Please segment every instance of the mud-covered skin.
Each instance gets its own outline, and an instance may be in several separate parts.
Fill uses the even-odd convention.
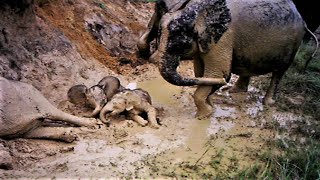
[[[159,28],[160,20],[163,15],[169,12],[174,12],[184,7],[191,0],[157,0],[155,5],[154,8],[154,12],[148,24],[148,28],[145,33],[141,36],[137,44],[140,56],[146,59],[150,58],[150,42],[159,37],[160,35],[159,36],[160,26]],[[158,38],[156,41],[156,50],[157,48]]]
[[[154,8],[154,12],[148,24],[148,28],[144,34],[140,38],[137,44],[141,57],[148,59],[153,63],[154,59],[149,57],[151,56],[150,51],[150,42],[156,39],[156,50],[158,45],[157,45],[161,31],[159,26],[160,20],[165,13],[171,13],[183,8],[191,0],[157,0]],[[302,0],[293,0],[293,1],[299,12],[305,21],[309,29],[313,32],[319,27],[320,23],[320,16],[318,12],[317,7],[312,3],[306,3]],[[306,33],[304,38],[307,42],[310,38],[310,33]],[[193,58],[187,55],[185,55],[180,58],[183,59],[191,59]]]
[[[87,101],[86,92],[87,94],[88,88],[84,85],[75,85],[70,88],[67,93],[68,101],[72,103],[73,104],[77,105],[82,106],[86,105]]]
[[[125,88],[121,85],[120,81],[117,77],[111,76],[106,76],[99,81],[98,86],[102,88],[103,89],[105,94],[108,101],[110,101],[110,100],[113,96],[114,95],[119,92],[123,91]]]
[[[194,96],[194,100],[197,107],[197,117],[204,117],[209,116],[213,111],[213,109],[206,99],[222,85],[215,82],[217,78],[222,78],[229,79],[233,72],[241,77],[231,92],[235,92],[246,91],[251,76],[264,74],[272,72],[273,76],[271,82],[264,99],[264,104],[271,104],[275,101],[272,99],[281,78],[290,65],[299,47],[305,32],[304,23],[300,15],[291,1],[283,0],[241,0],[237,1],[227,0],[192,0],[182,9],[175,12],[165,14],[161,20],[161,36],[159,46],[157,50],[152,56],[159,64],[159,70],[164,79],[175,85],[184,86],[200,85],[195,92]],[[185,78],[180,76],[176,70],[179,65],[180,58],[187,54],[193,56],[196,78]]]
[[[205,1],[201,1],[193,3],[191,1],[189,6],[182,10],[179,16],[172,16],[169,14],[164,16],[163,28],[167,28],[168,34],[165,51],[162,58],[167,60],[159,62],[161,76],[170,83],[182,86],[190,86],[200,84],[199,79],[189,79],[181,77],[176,71],[176,70],[179,65],[179,58],[185,54],[192,52],[193,55],[196,50],[194,42],[197,41],[201,50],[207,52],[211,43],[217,43],[228,27],[228,25],[231,20],[231,15],[224,1],[212,1],[209,0]],[[198,14],[206,14],[199,20]],[[202,23],[202,26],[206,29],[202,29],[198,23]],[[194,28],[198,28],[196,33]]]
[[[0,138],[14,138],[18,137],[27,138],[42,138],[59,140],[69,142],[74,141],[77,137],[71,128],[45,127],[41,127],[43,120],[48,119],[55,121],[62,121],[79,126],[83,126],[93,128],[99,127],[102,123],[92,118],[83,118],[74,116],[66,113],[56,108],[36,89],[31,85],[22,82],[9,80],[0,76]]]
[[[77,106],[87,106],[94,109],[90,114],[84,115],[87,117],[93,117],[98,114],[107,101],[107,98],[105,94],[103,89],[100,86],[96,85],[89,88],[88,88],[84,85],[76,85],[71,87],[68,91],[67,95],[68,97],[68,101],[76,105]]]
[[[104,106],[100,113],[100,120],[107,124],[109,123],[108,117],[111,116],[117,115],[123,112],[126,112],[129,118],[135,121],[142,126],[146,126],[149,123],[152,128],[159,128],[159,124],[158,126],[156,118],[157,113],[156,109],[151,105],[151,98],[148,92],[141,89],[129,90],[127,89],[123,91],[114,95],[112,99]],[[149,120],[146,120],[142,117],[141,116],[142,113],[147,113],[148,119]]]
[[[70,102],[78,106],[90,106],[88,107],[95,109],[89,114],[85,115],[85,117],[95,117],[100,111],[103,107],[113,96],[115,94],[124,90],[125,89],[120,83],[119,79],[113,76],[106,76],[99,81],[98,84],[88,88],[84,85],[77,85],[73,86],[69,89],[67,94],[69,102]]]
[[[102,108],[107,102],[107,97],[104,90],[99,86],[97,85],[93,85],[95,86],[90,87],[87,92],[86,95],[88,103],[94,110],[89,114],[84,116],[89,117],[94,117],[99,113]]]

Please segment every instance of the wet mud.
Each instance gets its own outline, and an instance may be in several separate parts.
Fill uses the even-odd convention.
[[[16,162],[12,170],[0,170],[0,179],[46,179],[91,178],[95,179],[102,178],[137,178],[142,179],[157,178],[206,178],[224,174],[230,175],[259,162],[259,155],[268,151],[272,151],[267,143],[272,139],[277,138],[276,131],[270,123],[281,122],[285,127],[286,122],[300,118],[280,112],[273,107],[264,107],[261,103],[264,92],[261,90],[263,85],[258,83],[250,87],[248,93],[242,93],[230,94],[226,91],[218,91],[211,99],[215,106],[215,112],[210,118],[202,120],[194,118],[196,109],[192,97],[195,87],[180,87],[171,85],[161,78],[156,67],[151,64],[147,64],[142,67],[148,70],[134,77],[125,75],[120,79],[125,79],[126,84],[133,83],[138,87],[146,90],[151,94],[153,105],[160,111],[161,126],[158,130],[147,126],[143,128],[134,122],[123,117],[112,120],[111,126],[88,132],[79,129],[79,140],[69,144],[61,142],[53,142],[45,140],[31,140],[19,139],[8,141],[12,155]],[[185,75],[192,76],[192,63],[187,61],[182,63],[180,71]],[[267,77],[256,82],[269,81]]]

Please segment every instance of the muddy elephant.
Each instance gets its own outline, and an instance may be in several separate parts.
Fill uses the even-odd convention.
[[[129,118],[135,121],[140,125],[145,126],[148,124],[153,128],[159,128],[159,126],[156,119],[157,113],[156,109],[152,105],[151,98],[148,92],[142,89],[137,89],[131,90],[127,89],[123,91],[114,95],[112,99],[104,106],[100,113],[100,118],[103,122],[108,124],[110,122],[106,118],[106,116],[110,117],[111,116],[117,115],[121,113],[126,113]],[[141,116],[143,113],[147,113],[147,121]]]
[[[86,106],[95,109],[90,113],[83,116],[88,117],[93,117],[97,115],[105,104],[106,104],[107,100],[106,96],[103,90],[103,89],[96,85],[89,88],[88,88],[84,85],[75,85],[70,88],[67,93],[68,98],[69,102],[81,107]]]
[[[84,85],[77,85],[73,86],[68,90],[67,94],[69,102],[70,102],[78,106],[86,106],[90,107],[94,109],[90,114],[84,115],[87,117],[93,117],[99,114],[99,113],[105,104],[117,93],[123,90],[124,90],[124,88],[120,83],[119,79],[113,76],[106,76],[99,81],[98,84],[88,88]]]
[[[58,109],[54,106],[35,88],[29,84],[17,81],[10,80],[0,77],[0,138],[14,138],[18,137],[29,138],[37,138],[52,139],[70,142],[74,141],[76,137],[72,127],[46,127],[42,126],[45,119],[49,119],[52,121],[60,121],[69,123],[75,125],[93,128],[97,128],[103,123],[93,118],[83,118],[74,116],[66,113]]]
[[[169,12],[174,12],[178,10],[186,4],[189,0],[157,0],[155,5],[154,8],[154,12],[148,24],[148,28],[147,29],[140,38],[137,44],[138,49],[139,51],[139,55],[144,58],[149,58],[150,54],[150,42],[157,38],[158,38],[158,33],[160,24],[160,20],[164,14],[168,13]],[[156,50],[158,46],[158,40],[156,40],[156,44],[155,46]]]
[[[154,49],[158,49],[160,26],[160,21],[163,15],[167,13],[171,13],[180,10],[185,7],[185,5],[191,0],[157,0],[154,6],[154,12],[148,24],[147,29],[142,35],[139,40],[137,44],[138,49],[140,57],[147,59],[151,56],[151,43],[155,38],[155,45]],[[311,32],[315,32],[318,27],[319,27],[320,23],[320,16],[318,12],[317,6],[310,2],[306,2],[302,0],[292,0],[296,6],[299,12],[303,18]],[[306,33],[304,39],[307,42],[310,38],[314,36],[312,33]],[[192,57],[182,56],[181,58],[182,60],[187,59],[192,59]],[[148,60],[154,60],[152,57]]]
[[[236,92],[247,91],[247,87],[251,76],[261,75],[268,73],[272,73],[272,79],[263,101],[266,105],[274,103],[273,96],[281,78],[292,62],[304,36],[305,32],[304,21],[291,0],[242,0],[238,1],[228,0],[190,0],[176,11],[167,13],[161,18],[159,30],[161,35],[158,48],[151,58],[155,59],[159,67],[159,70],[163,78],[170,83],[179,86],[189,86],[198,85],[194,95],[194,101],[197,108],[197,117],[208,117],[213,111],[212,104],[209,104],[208,96],[216,91],[224,83],[218,78],[230,79],[232,73],[241,76],[231,91]],[[186,55],[194,58],[194,70],[196,78],[185,78],[179,75],[176,70],[179,65],[179,60]]]

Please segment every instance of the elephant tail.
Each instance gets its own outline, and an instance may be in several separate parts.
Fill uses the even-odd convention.
[[[319,42],[317,38],[313,32],[309,30],[305,22],[304,25],[304,26],[308,33],[310,33],[313,38],[314,39],[316,43],[316,47],[313,53],[309,59],[308,58],[305,64],[304,71],[305,72],[306,70],[308,65],[311,60],[315,55],[319,47]]]

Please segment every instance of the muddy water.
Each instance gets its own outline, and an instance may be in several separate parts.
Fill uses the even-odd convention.
[[[180,114],[175,114],[174,110],[169,112],[170,116],[176,121],[181,118],[187,118],[183,121],[188,121],[187,126],[182,130],[185,138],[183,145],[178,148],[173,148],[159,155],[154,159],[154,163],[159,164],[161,175],[172,176],[177,176],[177,174],[187,174],[187,176],[195,177],[202,172],[193,172],[185,168],[181,168],[182,164],[196,168],[199,164],[207,167],[202,169],[204,172],[209,171],[212,175],[216,175],[221,171],[228,171],[230,164],[234,164],[238,168],[242,168],[248,166],[254,161],[248,156],[247,151],[263,145],[253,134],[252,130],[248,130],[244,124],[250,121],[250,117],[257,116],[259,112],[261,103],[253,103],[244,111],[237,107],[228,106],[220,104],[216,104],[214,114],[209,118],[205,120],[198,120],[194,118],[195,107],[191,104],[192,110],[187,108],[183,113],[188,115],[188,117],[184,117]],[[192,100],[191,94],[193,93],[194,89],[183,90],[179,87],[170,85],[161,78],[157,78],[137,85],[151,92],[152,98],[166,106],[177,108],[179,107],[182,99],[174,99],[171,97],[188,96]],[[208,164],[219,160],[219,168]],[[265,132],[265,136],[272,136],[271,132]],[[246,99],[246,97],[240,97],[240,100]],[[237,161],[236,165],[230,161]]]
[[[192,97],[195,88],[174,86],[164,81],[155,69],[149,66],[150,70],[136,79],[137,86],[148,91],[152,97],[153,105],[163,111],[161,118],[162,125],[159,130],[148,127],[141,127],[131,121],[120,121],[108,128],[104,128],[88,134],[81,134],[79,141],[74,142],[69,149],[70,144],[54,153],[42,154],[42,158],[35,162],[26,163],[19,169],[4,172],[0,172],[0,177],[7,179],[13,179],[22,178],[33,179],[37,178],[44,179],[56,178],[60,179],[75,178],[153,178],[170,178],[175,177],[202,179],[222,174],[231,176],[239,170],[250,166],[259,163],[259,155],[270,150],[267,143],[269,139],[275,139],[275,129],[265,128],[269,122],[278,121],[285,125],[287,118],[294,119],[293,116],[277,112],[272,108],[264,108],[261,102],[261,92],[251,86],[248,93],[229,94],[221,91],[212,97],[215,110],[214,114],[209,118],[204,120],[198,120],[194,117],[196,109]],[[27,152],[24,157],[31,155],[37,151]],[[28,140],[30,147],[34,140]]]

